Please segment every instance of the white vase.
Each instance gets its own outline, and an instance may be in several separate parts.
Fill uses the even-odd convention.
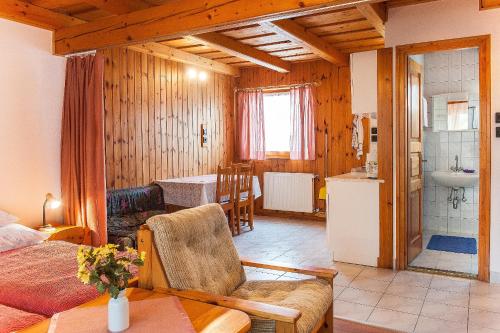
[[[111,332],[120,332],[128,329],[129,325],[129,303],[128,299],[125,294],[125,290],[122,290],[116,299],[110,298],[108,305],[108,330]]]

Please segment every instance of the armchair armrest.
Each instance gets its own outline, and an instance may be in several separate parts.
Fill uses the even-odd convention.
[[[241,264],[244,266],[260,268],[282,271],[287,272],[298,273],[313,276],[331,281],[333,281],[334,277],[338,274],[336,270],[327,268],[316,267],[310,266],[302,266],[285,264],[277,262],[271,261],[266,261],[256,262],[246,259],[241,259]]]
[[[215,295],[201,291],[191,290],[182,290],[170,288],[154,288],[155,291],[184,298],[211,304],[233,309],[242,311],[248,314],[272,320],[295,324],[301,315],[301,312],[297,310],[279,306],[252,301],[241,299],[235,297]]]

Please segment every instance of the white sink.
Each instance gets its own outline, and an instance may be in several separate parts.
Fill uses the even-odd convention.
[[[472,187],[478,183],[479,177],[478,173],[470,173],[447,171],[434,171],[431,175],[433,180],[439,185],[446,187]]]

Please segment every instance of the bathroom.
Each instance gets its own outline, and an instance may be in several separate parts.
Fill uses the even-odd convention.
[[[479,219],[479,104],[479,53],[477,47],[443,52],[428,53],[410,57],[413,61],[420,65],[423,76],[422,93],[423,129],[422,167],[424,179],[422,217],[422,251],[408,263],[412,267],[443,271],[473,276],[478,274],[477,246]]]

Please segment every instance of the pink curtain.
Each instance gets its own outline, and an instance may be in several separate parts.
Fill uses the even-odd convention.
[[[291,125],[290,148],[290,159],[295,160],[315,160],[315,116],[314,112],[315,106],[313,94],[313,87],[309,85],[306,86],[292,87],[290,91]]]
[[[61,185],[64,220],[66,224],[90,227],[92,234],[92,245],[97,246],[107,243],[106,207],[105,170],[104,155],[104,124],[103,101],[103,77],[104,59],[99,55],[94,56],[74,57],[67,59],[61,143]]]
[[[238,94],[239,122],[240,134],[240,158],[243,160],[265,160],[265,145],[264,122],[264,111],[263,94],[261,90],[253,90],[251,91],[239,91]]]

